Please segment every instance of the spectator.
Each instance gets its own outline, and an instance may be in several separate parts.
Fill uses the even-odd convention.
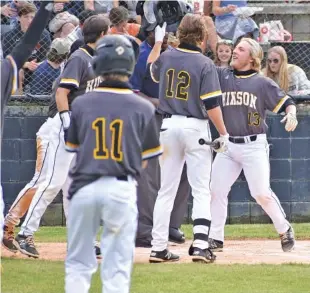
[[[14,17],[15,19],[17,15],[17,10],[10,5],[9,1],[1,1],[1,5],[0,9],[1,15],[1,34],[3,34],[7,32],[11,29],[10,23],[10,19]]]
[[[119,5],[119,1],[117,0],[90,0],[84,2],[85,4],[85,9],[94,10],[99,13],[108,14],[113,7],[118,7]]]
[[[155,43],[155,31],[156,23],[149,26],[146,30],[146,34],[147,36],[145,41],[141,43],[140,48],[140,53],[133,73],[130,79],[131,84],[134,89],[141,91],[143,88],[146,92],[146,95],[150,97],[155,95],[158,96],[158,84],[154,83],[150,77],[149,82],[146,82],[145,77],[147,61],[149,55]],[[164,50],[168,47],[167,43],[168,39],[168,35],[167,33],[162,46],[163,50]],[[153,101],[155,105],[158,101],[158,98]]]
[[[97,15],[98,13],[92,10],[83,10],[78,16],[80,22],[79,26],[75,28],[75,30],[70,33],[67,37],[68,41],[72,44],[71,47],[73,49],[78,48],[84,44],[84,39],[82,31],[84,24],[85,20],[94,15]]]
[[[233,45],[232,41],[228,40],[221,40],[217,42],[216,49],[216,54],[214,60],[215,65],[219,66],[220,67],[229,67],[232,56],[233,49]]]
[[[17,12],[19,19],[19,25],[10,31],[5,34],[1,36],[3,55],[5,57],[10,54],[15,46],[24,35],[32,21],[37,11],[36,7],[33,3],[24,2],[22,6],[18,6]],[[24,86],[26,86],[29,81],[31,77],[32,72],[37,69],[38,63],[45,59],[51,43],[49,32],[45,29],[42,34],[41,38],[28,60],[23,67],[23,72],[20,73],[20,76],[24,76]]]
[[[212,11],[215,16],[215,25],[217,32],[221,38],[232,40],[235,42],[237,38],[248,33],[253,33],[256,40],[259,34],[259,31],[257,26],[253,19],[249,17],[241,17],[233,14],[238,8],[247,7],[247,1],[245,0],[238,1],[234,0],[224,0],[222,1],[214,0],[212,5]]]
[[[59,38],[57,37],[63,38],[69,35],[79,24],[79,19],[75,16],[66,11],[56,15],[50,22],[49,25],[49,29],[52,34],[53,32],[54,38]]]
[[[61,71],[60,67],[63,62],[67,59],[69,52],[70,48],[70,44],[68,40],[59,38],[57,38],[52,41],[51,47],[47,55],[47,59],[42,62],[35,71],[32,76],[31,81],[29,85],[30,93],[33,95],[47,95],[51,94],[52,90],[52,85],[56,78],[60,75]]]
[[[129,17],[128,22],[130,23],[134,23],[141,24],[141,17],[137,15],[136,10],[137,2],[139,1],[135,0],[128,0],[124,1],[119,1],[119,6],[124,6],[128,11]]]
[[[141,45],[141,42],[138,38],[137,40],[137,36],[139,33],[141,25],[134,23],[128,23],[129,16],[128,11],[125,7],[122,6],[118,7],[112,8],[109,14],[109,18],[111,22],[112,26],[110,32],[112,34],[128,34],[134,37],[135,37],[137,43]]]
[[[305,90],[310,90],[310,82],[307,78],[306,74],[301,68],[297,66],[292,64],[288,64],[287,54],[284,48],[280,46],[276,46],[268,49],[267,66],[263,70],[264,75],[272,79],[278,84],[280,88],[290,94]]]
[[[31,3],[24,3],[24,6],[19,6],[17,11],[19,19],[19,25],[12,30],[3,35],[2,34],[2,39],[3,53],[5,57],[10,53],[17,43],[23,36],[28,29],[37,11],[37,9],[35,5]],[[44,30],[41,38],[38,44],[32,54],[30,60],[36,59],[38,62],[44,59],[51,43],[51,39],[47,30]]]

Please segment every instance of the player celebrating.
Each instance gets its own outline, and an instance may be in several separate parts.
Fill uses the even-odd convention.
[[[99,41],[96,50],[96,56],[93,65],[95,73],[101,76],[103,81],[97,89],[78,98],[73,102],[71,120],[66,146],[68,151],[78,151],[75,166],[71,173],[73,181],[69,192],[71,199],[68,218],[68,252],[66,260],[66,274],[65,285],[66,293],[89,292],[92,274],[97,270],[97,262],[93,253],[92,246],[102,219],[104,230],[101,241],[101,246],[103,258],[101,272],[104,293],[110,293],[114,292],[123,293],[129,292],[131,273],[135,243],[135,236],[137,224],[136,185],[135,177],[141,172],[142,161],[158,156],[162,153],[157,133],[154,106],[149,102],[133,93],[129,86],[128,80],[133,70],[135,63],[134,51],[129,40],[120,35],[110,35]]]
[[[64,142],[64,136],[70,124],[70,114],[69,110],[72,102],[76,97],[90,91],[99,85],[101,79],[95,76],[91,65],[96,41],[106,35],[109,29],[109,21],[107,17],[96,15],[87,19],[84,24],[83,31],[85,45],[74,52],[69,58],[61,75],[57,80],[52,97],[52,103],[49,110],[49,119],[48,124],[50,129],[49,134],[48,148],[46,160],[46,172],[45,179],[38,187],[32,200],[24,222],[19,233],[16,237],[14,242],[17,248],[24,254],[37,258],[39,255],[34,243],[33,236],[34,232],[38,229],[40,221],[47,207],[54,199],[65,183],[74,154],[70,154],[65,151]],[[97,248],[97,254],[100,255],[99,248]],[[27,203],[27,197],[24,201]],[[26,193],[22,196],[28,195]]]
[[[212,159],[212,151],[210,147],[199,145],[198,140],[202,137],[207,140],[211,140],[208,118],[213,122],[221,136],[218,140],[221,144],[220,152],[224,150],[228,135],[223,120],[219,100],[221,93],[217,72],[213,62],[201,53],[201,45],[207,33],[204,18],[199,15],[187,14],[182,20],[178,28],[179,47],[165,52],[160,55],[161,46],[165,33],[165,25],[156,27],[155,34],[156,42],[148,59],[153,80],[159,83],[159,104],[158,111],[163,114],[164,119],[161,128],[160,137],[165,153],[160,161],[161,173],[161,186],[155,203],[152,236],[152,250],[149,260],[151,262],[158,262],[177,261],[180,257],[167,250],[170,213],[172,209],[185,160],[187,165],[187,176],[192,189],[193,199],[193,209],[192,218],[194,222],[193,230],[194,240],[189,250],[193,261],[212,262],[216,258],[208,248],[208,238],[211,219],[210,204],[211,197],[209,187]]]
[[[266,136],[267,127],[265,122],[266,116],[266,109],[276,113],[286,112],[286,116],[282,120],[285,124],[286,132],[294,131],[298,123],[296,117],[296,108],[292,99],[288,96],[270,79],[259,74],[263,52],[259,44],[251,39],[243,38],[234,50],[231,64],[234,71],[227,68],[218,68],[221,87],[223,93],[222,100],[222,108],[225,124],[230,135],[229,140],[228,150],[216,156],[212,169],[211,185],[212,201],[211,206],[212,222],[209,241],[211,248],[215,251],[223,250],[224,232],[224,227],[227,215],[228,195],[231,187],[243,169],[252,196],[262,207],[272,220],[280,237],[283,251],[289,251],[293,249],[295,243],[293,230],[288,221],[277,197],[273,192],[270,187],[269,147]]]
[[[53,6],[52,1],[42,1],[40,8],[27,31],[21,41],[5,59],[1,63],[1,119],[0,136],[1,140],[0,143],[2,143],[2,136],[4,116],[4,110],[7,103],[10,97],[17,89],[18,72],[20,68],[21,69],[25,62],[31,54],[36,45],[39,40],[42,33],[49,20],[53,10]],[[0,226],[0,239],[2,242],[3,212],[2,188],[0,184]],[[69,2],[65,0],[64,2]]]

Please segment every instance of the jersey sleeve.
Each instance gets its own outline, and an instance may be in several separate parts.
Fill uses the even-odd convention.
[[[64,70],[63,70],[59,86],[60,87],[66,88],[71,90],[74,89],[78,89],[81,81],[84,70],[85,63],[79,58],[73,57],[74,58],[70,58],[65,66]]]
[[[8,58],[4,58],[1,63],[1,115],[3,115],[4,108],[6,105],[12,94],[14,94],[17,89],[17,82],[18,74],[17,67],[13,58],[10,55],[6,57]]]
[[[157,83],[159,83],[160,75],[161,55],[155,62],[151,63],[150,68],[150,73],[153,81]]]
[[[222,94],[222,93],[218,76],[217,70],[214,64],[206,64],[202,71],[201,82],[200,94],[200,98],[204,103],[207,111],[208,110],[214,108],[214,107],[219,105],[218,101]]]
[[[160,146],[159,138],[156,120],[155,115],[154,113],[153,115],[147,126],[145,130],[145,136],[142,145],[142,160],[147,160],[158,156],[162,154],[163,152],[161,144]]]
[[[264,94],[265,100],[265,109],[272,111],[274,113],[279,113],[285,103],[290,97],[282,90],[279,87],[274,81],[268,78],[268,80],[266,77],[266,81],[264,86],[263,87],[265,90],[265,96]]]
[[[65,148],[69,152],[77,152],[79,148],[78,131],[78,127],[77,123],[78,119],[78,108],[73,102],[71,116],[70,126],[68,130],[68,134]]]

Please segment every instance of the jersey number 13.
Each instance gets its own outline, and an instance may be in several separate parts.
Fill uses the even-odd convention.
[[[95,131],[96,143],[96,147],[93,152],[94,158],[97,159],[107,159],[111,158],[113,160],[118,161],[122,161],[123,157],[123,154],[121,150],[121,143],[123,128],[123,121],[119,119],[113,120],[109,125],[109,131],[111,131],[111,147],[112,148],[108,149],[106,141],[106,118],[98,118],[92,123],[92,127]]]

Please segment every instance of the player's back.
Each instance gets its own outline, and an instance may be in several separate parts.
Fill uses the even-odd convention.
[[[145,147],[144,142],[148,135],[148,127],[153,122],[155,109],[152,104],[138,96],[128,89],[97,88],[97,89],[78,98],[73,102],[72,109],[72,116],[73,126],[76,130],[76,138],[79,143],[76,166],[73,170],[73,179],[77,176],[87,177],[100,176],[119,176],[130,175],[135,176],[139,174],[142,166],[142,157],[157,155],[160,148],[156,149],[150,149],[144,154]]]
[[[201,119],[206,118],[206,114],[203,108],[203,104],[200,97],[201,95],[202,82],[204,82],[203,77],[210,69],[213,65],[212,60],[205,56],[201,52],[194,50],[190,50],[179,48],[178,48],[164,52],[160,57],[160,83],[159,90],[160,102],[159,111],[164,114],[165,113],[188,116],[190,116]]]

